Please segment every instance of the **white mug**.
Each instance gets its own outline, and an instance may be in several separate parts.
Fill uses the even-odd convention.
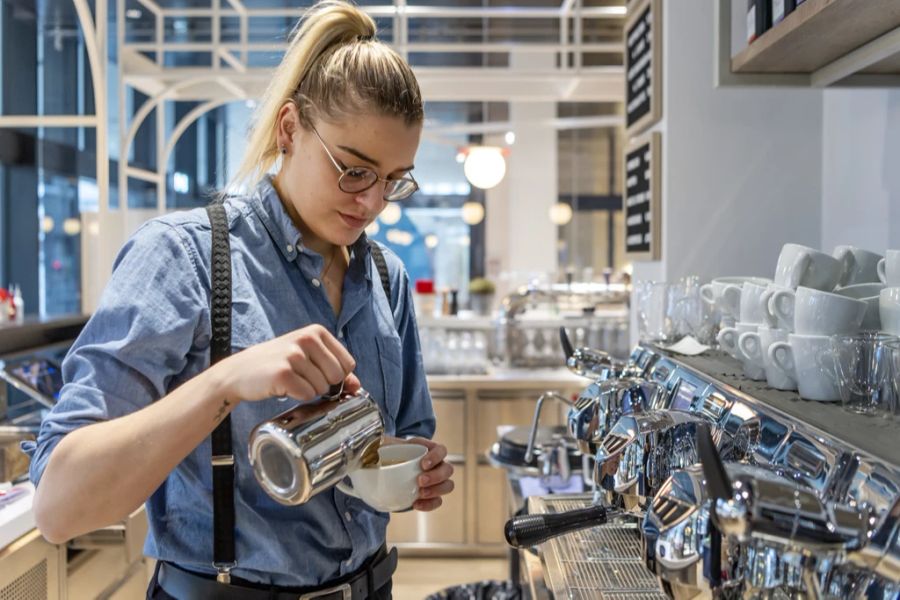
[[[757,332],[747,332],[740,335],[738,342],[738,346],[742,353],[756,365],[764,369],[767,383],[772,388],[782,390],[797,390],[797,382],[788,374],[776,368],[768,356],[768,348],[776,342],[787,342],[790,332],[784,329],[771,328],[760,326]]]
[[[781,319],[770,311],[769,306],[769,301],[774,293],[781,290],[792,290],[790,288],[772,283],[768,285],[766,291],[760,296],[759,300],[763,316],[763,320],[765,325],[771,328],[785,329],[792,333],[794,329],[793,314],[786,315]]]
[[[727,352],[734,358],[742,363],[744,375],[751,380],[762,381],[766,379],[764,368],[758,364],[741,350],[739,345],[739,341],[742,335],[749,332],[757,333],[758,324],[738,322],[734,327],[728,327],[721,329],[717,337],[720,347]]]
[[[900,335],[900,287],[890,287],[882,290],[879,297],[879,311],[882,330],[893,335]]]
[[[701,298],[709,305],[718,309],[723,317],[729,317],[736,320],[740,318],[740,303],[743,284],[748,281],[761,285],[767,285],[772,280],[756,277],[737,276],[733,277],[722,277],[714,279],[709,283],[701,286],[700,291]]]
[[[810,288],[830,291],[837,285],[842,271],[842,265],[838,260],[829,255],[811,248],[796,244],[785,244],[779,256],[774,281],[778,285],[795,289],[801,286]]]
[[[841,262],[842,271],[839,283],[842,286],[867,283],[873,283],[879,280],[877,266],[882,256],[873,252],[847,245],[840,245],[835,248],[833,256]]]
[[[761,298],[766,292],[768,288],[768,284],[761,284],[748,281],[742,285],[739,311],[740,317],[740,322],[747,323],[763,324],[767,323],[766,316],[761,303]]]
[[[417,444],[389,444],[379,448],[379,464],[372,467],[364,467],[349,473],[348,477],[352,483],[352,488],[342,481],[337,484],[339,490],[362,500],[371,507],[383,512],[395,512],[410,509],[420,493],[417,478],[422,471],[421,460],[427,452],[427,447]]]
[[[900,250],[887,250],[884,258],[879,260],[876,268],[878,277],[880,281],[889,287],[896,287],[900,286]]]
[[[834,292],[835,294],[852,298],[863,301],[867,304],[867,309],[861,325],[861,330],[871,330],[876,331],[881,329],[880,310],[880,292],[886,287],[880,283],[863,283],[837,288]]]
[[[805,335],[832,335],[842,333],[855,333],[859,330],[867,309],[867,304],[863,301],[829,292],[803,287],[799,287],[796,291],[786,290],[776,291],[769,300],[769,311],[778,317],[779,321],[793,321],[795,333]]]
[[[840,400],[833,354],[831,348],[830,335],[811,335],[789,334],[787,342],[775,342],[769,347],[768,356],[774,368],[783,375],[792,378],[797,382],[799,394],[803,399],[827,402],[831,402]]]

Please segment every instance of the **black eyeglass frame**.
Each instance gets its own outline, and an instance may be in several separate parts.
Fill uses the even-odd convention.
[[[379,182],[386,182],[385,191],[382,197],[387,202],[398,202],[407,199],[419,189],[418,183],[410,173],[403,177],[395,179],[381,178],[373,169],[363,166],[351,166],[343,168],[339,164],[316,129],[312,126],[313,131],[326,153],[331,162],[339,173],[338,184],[339,189],[345,193],[356,194],[364,192],[371,188]],[[344,189],[345,179],[350,171],[365,171],[371,174],[375,178],[367,185],[359,189]],[[412,187],[400,197],[395,197],[387,190],[396,188],[398,184],[411,184]]]

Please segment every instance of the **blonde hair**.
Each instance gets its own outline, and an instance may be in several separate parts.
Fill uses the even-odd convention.
[[[294,102],[298,109],[302,127],[309,129],[315,118],[337,121],[343,116],[368,112],[403,118],[408,125],[420,124],[425,117],[418,83],[408,63],[387,45],[375,39],[376,25],[372,18],[353,4],[342,0],[325,0],[315,4],[299,22],[292,33],[287,52],[275,72],[254,117],[247,148],[240,166],[228,185],[230,189],[255,186],[274,165],[280,153],[277,143],[277,121],[279,112],[286,102]]]

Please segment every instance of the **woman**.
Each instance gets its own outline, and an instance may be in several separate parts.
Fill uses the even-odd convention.
[[[377,39],[373,20],[350,4],[334,1],[316,5],[299,27],[261,105],[236,182],[256,185],[248,196],[225,200],[232,269],[232,355],[210,366],[210,219],[203,209],[173,214],[146,223],[122,249],[98,309],[70,351],[64,365],[65,387],[31,448],[33,481],[38,485],[34,507],[38,526],[48,540],[59,543],[121,519],[146,501],[150,528],[144,553],[160,560],[147,597],[269,598],[287,594],[327,598],[388,598],[395,557],[383,549],[388,516],[333,488],[315,496],[305,505],[285,508],[268,497],[254,479],[245,451],[251,428],[287,408],[278,398],[309,401],[341,382],[352,392],[361,385],[380,403],[389,435],[408,438],[427,447],[415,510],[435,510],[453,487],[445,446],[428,441],[434,430],[434,418],[423,370],[407,275],[397,257],[385,250],[390,298],[386,294],[363,231],[390,201],[403,200],[417,188],[411,173],[423,121],[422,97],[409,65]],[[235,565],[213,564],[213,516],[210,434],[229,414],[234,449]]]

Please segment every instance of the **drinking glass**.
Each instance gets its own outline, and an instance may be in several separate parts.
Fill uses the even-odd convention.
[[[890,387],[885,385],[890,369],[889,354],[884,345],[897,339],[896,337],[876,332],[863,332],[859,333],[835,335],[831,337],[831,346],[843,409],[860,414],[873,414],[885,409],[890,400]]]
[[[889,366],[888,381],[886,398],[888,401],[884,408],[886,417],[892,417],[900,419],[900,338],[893,337],[893,339],[882,343]]]

